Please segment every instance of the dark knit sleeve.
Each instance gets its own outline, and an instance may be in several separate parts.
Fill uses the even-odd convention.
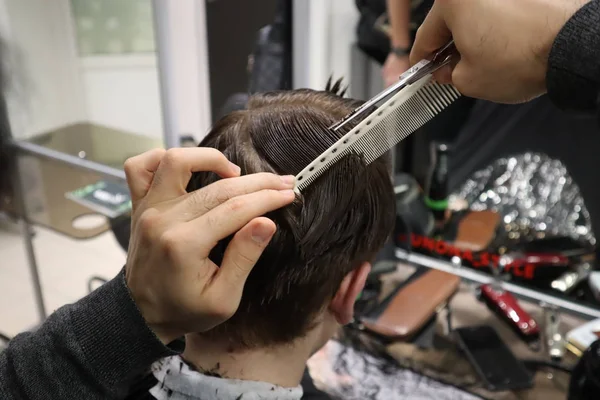
[[[600,95],[600,0],[592,0],[575,14],[563,27],[555,40],[549,57],[547,77],[547,83],[548,93],[552,101],[560,108],[570,111],[596,112],[600,113],[599,107]]]
[[[124,279],[123,271],[118,276],[75,304],[64,306],[51,315],[36,331],[20,334],[13,339],[6,350],[0,354],[0,399],[6,400],[103,399],[119,398],[125,392],[130,379],[147,368],[155,361],[163,357],[175,354],[175,351],[165,346],[148,327],[130,295]]]

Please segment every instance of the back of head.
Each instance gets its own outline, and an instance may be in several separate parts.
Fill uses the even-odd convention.
[[[321,176],[301,194],[293,204],[268,215],[277,225],[277,232],[251,273],[245,286],[239,309],[230,320],[203,335],[228,340],[235,344],[247,347],[266,346],[288,343],[308,332],[313,325],[315,318],[332,298],[346,275],[365,261],[371,261],[391,233],[395,218],[394,199],[388,160],[383,157],[367,166],[359,155],[350,155],[339,162]],[[233,162],[241,167],[242,173],[271,172],[283,175],[295,175],[342,136],[345,132],[333,132],[327,128],[361,104],[327,91],[312,91],[307,89],[263,94],[251,97],[246,110],[233,112],[218,121],[200,146],[218,148]],[[207,185],[218,179],[214,173],[195,173],[188,187],[188,192]],[[210,256],[219,265],[230,238],[221,242]]]

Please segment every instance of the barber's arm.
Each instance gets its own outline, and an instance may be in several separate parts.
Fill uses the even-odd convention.
[[[36,331],[18,335],[0,355],[0,398],[4,400],[102,399],[122,397],[131,378],[150,366],[152,362],[181,350],[168,347],[175,339],[188,333],[204,331],[228,319],[238,307],[244,283],[253,266],[276,230],[274,223],[261,215],[290,203],[294,198],[292,177],[284,178],[270,174],[257,174],[239,177],[239,169],[214,149],[191,148],[166,151],[155,150],[130,159],[125,166],[133,201],[132,235],[127,265],[117,277],[78,302],[59,309]],[[213,171],[225,178],[205,188],[189,194],[184,190],[193,171]],[[209,251],[218,241],[236,232],[227,250],[221,267],[208,260]]]
[[[120,273],[117,277],[77,303],[63,307],[52,314],[38,330],[17,335],[0,356],[0,398],[8,400],[67,399],[104,399],[117,397],[133,373],[140,371],[157,359],[174,353],[157,338],[147,325],[132,299],[125,283],[124,274]]]
[[[558,106],[566,110],[574,110],[590,112],[597,111],[600,119],[600,0],[594,0],[578,11],[568,20],[555,39],[549,58],[547,76],[547,90],[552,101]]]
[[[590,111],[597,109],[600,86],[600,0],[506,0],[500,1],[484,0],[472,1],[445,0],[436,2],[418,32],[410,58],[413,64],[424,58],[453,38],[461,57],[457,63],[439,71],[436,78],[443,82],[452,82],[464,95],[499,102],[512,103],[526,101],[547,92],[552,100],[560,107],[573,110]]]
[[[400,75],[406,71],[409,67],[409,53],[412,42],[410,33],[411,11],[411,0],[387,0],[387,9],[390,25],[390,40],[391,50],[384,64],[382,72],[386,87],[390,86],[398,81]]]

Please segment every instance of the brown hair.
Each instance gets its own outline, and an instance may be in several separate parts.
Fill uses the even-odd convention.
[[[315,317],[335,294],[344,277],[363,262],[372,260],[390,234],[395,220],[395,203],[387,158],[383,157],[367,166],[359,155],[354,154],[346,157],[327,171],[302,193],[294,204],[268,215],[277,225],[277,232],[247,280],[239,309],[230,320],[203,335],[210,337],[227,338],[234,344],[249,347],[288,343],[311,330]],[[341,137],[343,133],[330,131],[328,127],[358,106],[359,102],[343,98],[329,91],[302,90],[267,93],[251,97],[246,110],[233,112],[218,121],[200,146],[213,147],[221,151],[233,162],[240,166],[243,174],[262,172],[296,175],[309,163]],[[214,182],[218,177],[211,173],[195,173],[187,189],[194,190]],[[219,265],[230,238],[221,242],[211,253],[211,259]],[[339,83],[331,90],[338,91]]]

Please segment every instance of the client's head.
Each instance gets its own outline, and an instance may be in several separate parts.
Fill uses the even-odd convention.
[[[277,232],[247,279],[239,309],[231,319],[202,336],[245,348],[266,347],[289,344],[315,331],[316,347],[330,337],[338,323],[346,324],[352,319],[354,302],[362,289],[372,261],[390,234],[395,219],[394,198],[389,164],[385,156],[367,166],[359,155],[350,155],[340,161],[302,192],[293,204],[268,215],[277,225]],[[356,101],[345,99],[330,91],[295,90],[252,96],[245,110],[232,112],[218,121],[200,146],[217,148],[242,169],[242,173],[271,172],[283,175],[295,175],[348,131],[333,132],[327,128],[361,104]],[[218,177],[212,173],[195,173],[187,190],[194,190],[214,182]],[[221,242],[211,254],[211,259],[219,265],[230,238]]]

